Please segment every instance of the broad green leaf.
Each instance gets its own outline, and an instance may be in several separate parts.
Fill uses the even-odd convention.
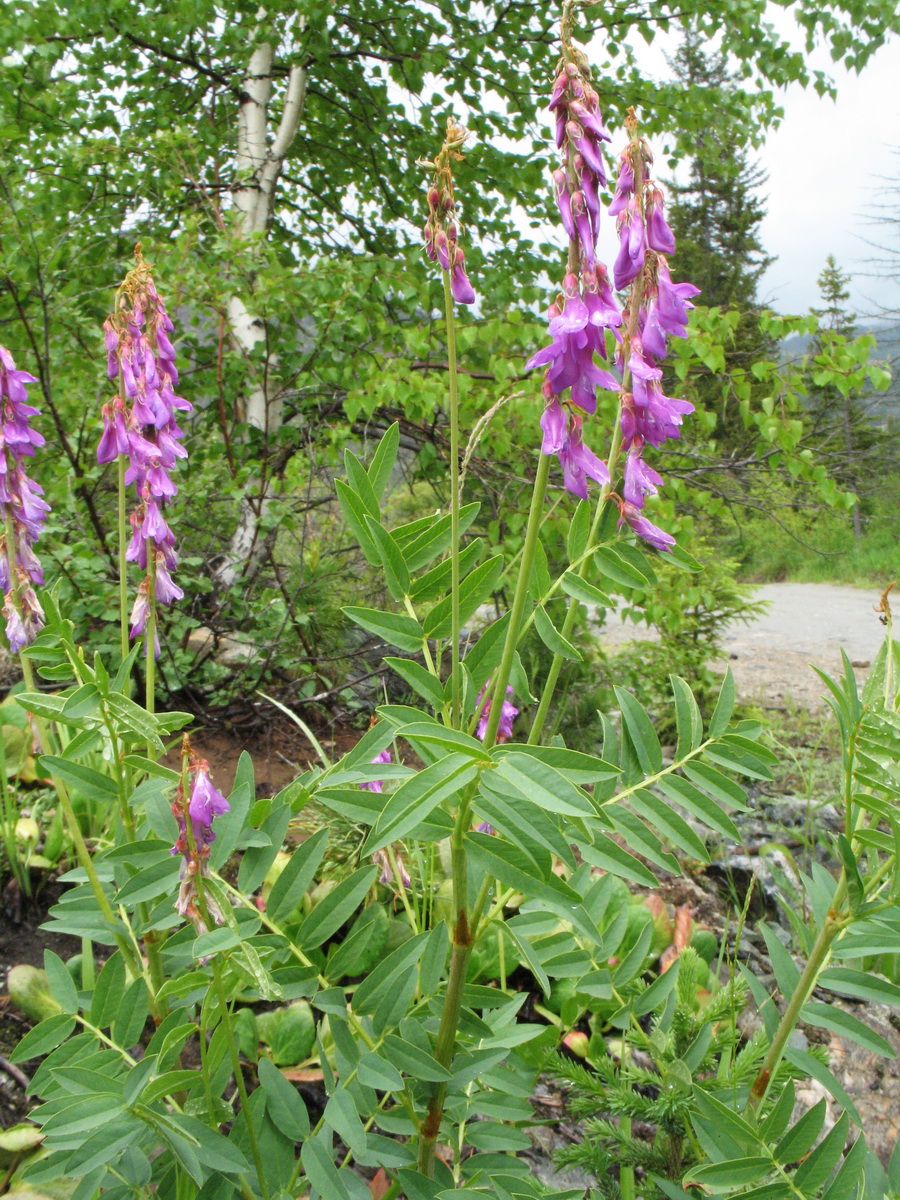
[[[578,846],[583,858],[592,865],[609,872],[623,879],[654,888],[659,885],[656,876],[642,863],[616,842],[602,833],[593,832],[591,843],[579,841]]]
[[[384,611],[350,606],[345,606],[342,610],[349,619],[362,628],[391,645],[410,653],[421,651],[425,638],[424,630],[415,619],[406,615]]]
[[[410,591],[410,574],[402,553],[388,531],[375,519],[367,517],[368,530],[377,547],[389,591],[395,601],[401,602]]]
[[[511,747],[509,752],[498,759],[495,771],[491,773],[491,789],[499,790],[498,780],[502,779],[515,793],[519,793],[527,800],[549,811],[576,818],[594,817],[597,811],[585,794],[553,767],[539,758],[518,752]]]
[[[345,448],[343,457],[349,485],[357,495],[361,501],[367,514],[378,520],[380,513],[378,499],[373,488],[366,471],[359,459],[349,448]]]
[[[735,686],[731,670],[727,667],[714,711],[709,723],[708,731],[709,737],[716,738],[722,735],[727,728],[733,711],[735,699]]]
[[[352,1097],[345,1087],[339,1087],[328,1100],[323,1115],[324,1119],[351,1150],[355,1156],[365,1155],[366,1149],[366,1134]]]
[[[39,760],[40,766],[43,771],[58,778],[69,787],[75,790],[89,800],[103,804],[118,801],[118,787],[113,779],[86,765],[50,755],[42,755]]]
[[[842,1157],[849,1129],[849,1115],[842,1113],[832,1128],[817,1147],[800,1165],[793,1177],[794,1186],[805,1195],[814,1195],[829,1178]]]
[[[163,713],[158,716],[149,713],[142,707],[119,692],[110,692],[105,701],[109,713],[118,727],[121,736],[122,730],[128,730],[137,738],[150,744],[162,755],[164,747],[158,733],[163,724]],[[188,714],[170,714],[180,722],[176,728],[182,724],[181,718]]]
[[[335,488],[343,514],[367,561],[374,565],[379,565],[381,560],[378,547],[370,532],[367,521],[371,514],[358,494],[343,480],[335,479]]]
[[[321,945],[345,922],[358,906],[373,883],[378,872],[376,867],[363,867],[344,879],[322,900],[317,904],[303,922],[296,937],[296,943],[302,950],[309,950]]]
[[[709,862],[709,855],[703,841],[687,823],[666,803],[647,789],[639,789],[632,793],[629,799],[631,807],[654,829],[669,842],[689,856],[704,862]]]
[[[840,967],[828,967],[819,978],[818,986],[844,995],[863,1000],[870,1000],[894,1006],[900,1006],[900,986],[885,979],[871,972],[866,972]]]
[[[461,624],[465,624],[489,598],[495,589],[503,568],[503,555],[496,555],[478,566],[461,581],[459,596],[459,617]],[[422,623],[426,636],[430,638],[444,638],[451,635],[451,614],[452,598],[448,596],[436,604],[425,616]]]
[[[353,996],[353,1010],[363,1016],[373,1013],[386,994],[393,986],[395,980],[417,962],[424,951],[431,932],[423,932],[411,938],[391,953],[374,967],[356,989]]]
[[[586,552],[592,520],[592,504],[587,500],[580,500],[571,519],[568,530],[566,547],[568,559],[570,563],[577,561]]]
[[[622,714],[624,724],[642,769],[647,774],[653,774],[662,771],[662,753],[658,738],[648,715],[633,695],[617,685],[614,689]]]
[[[872,1052],[889,1058],[894,1057],[894,1051],[890,1043],[862,1021],[834,1005],[825,1004],[820,1002],[807,1002],[801,1010],[800,1019],[816,1026],[830,1030],[857,1043]]]
[[[308,1181],[324,1200],[355,1200],[344,1181],[355,1178],[351,1172],[341,1172],[334,1165],[331,1154],[317,1137],[311,1137],[304,1142],[301,1152],[302,1165]]]
[[[359,1080],[363,1085],[386,1092],[399,1091],[403,1089],[403,1079],[396,1067],[376,1053],[370,1052],[362,1056],[358,1065],[357,1072]]]
[[[465,754],[452,753],[405,781],[389,798],[360,853],[363,857],[404,836],[426,819],[446,798],[457,793],[478,775],[479,767]]]
[[[438,1063],[434,1057],[413,1043],[390,1033],[384,1040],[384,1050],[392,1064],[415,1079],[433,1082],[442,1082],[450,1079],[450,1072]]]
[[[418,605],[438,599],[450,590],[452,574],[452,563],[450,557],[437,564],[426,573],[413,580],[411,584],[410,596],[414,604]],[[483,551],[485,543],[482,539],[475,539],[462,549],[459,558],[460,577],[465,578],[477,565]]]
[[[274,884],[268,898],[266,910],[270,919],[276,922],[290,914],[299,903],[312,881],[324,855],[328,837],[328,830],[324,828],[314,833],[309,839],[294,848],[288,863]]]
[[[394,531],[395,539],[399,542],[410,571],[415,572],[419,570],[440,553],[450,547],[452,535],[451,513],[430,520],[421,533],[408,540],[401,540],[399,530]],[[464,533],[476,518],[480,508],[478,502],[461,506],[459,513],[460,534]]]
[[[367,471],[367,475],[374,494],[377,500],[381,499],[392,474],[396,461],[399,447],[400,435],[399,422],[395,421],[384,433],[377,446]]]
[[[740,832],[727,813],[722,810],[717,803],[702,792],[688,780],[676,775],[671,774],[662,777],[656,781],[656,787],[671,799],[680,804],[710,828],[735,841],[740,841]]]
[[[561,773],[571,781],[578,784],[592,783],[615,778],[620,772],[618,767],[597,757],[560,746],[547,746],[516,744],[495,746],[491,752],[491,757],[497,761],[511,754],[522,755],[537,759]]]
[[[692,760],[683,764],[682,770],[689,779],[720,802],[741,811],[747,811],[746,794],[742,788],[719,771],[705,763]]]
[[[91,1002],[90,1017],[92,1024],[101,1029],[109,1027],[119,1010],[125,990],[125,966],[120,952],[116,951],[105,963],[97,979]]]
[[[678,675],[673,674],[669,676],[673,692],[676,713],[677,745],[675,755],[676,761],[681,759],[688,753],[697,749],[703,740],[703,722],[699,707],[688,683]]]
[[[653,1011],[663,1003],[675,986],[679,971],[681,959],[676,959],[672,966],[662,974],[639,996],[634,1001],[632,1007],[634,1013],[639,1016]]]
[[[65,1040],[75,1027],[75,1020],[66,1013],[57,1013],[41,1022],[29,1031],[16,1046],[9,1056],[10,1061],[14,1063],[27,1061],[41,1056],[56,1048]]]
[[[125,990],[119,1009],[112,1023],[111,1034],[114,1041],[124,1049],[129,1049],[138,1043],[149,1014],[149,1000],[146,983],[143,978],[137,978]]]
[[[444,704],[443,688],[439,680],[421,664],[413,660],[394,657],[384,657],[383,662],[392,669],[419,695],[429,702],[436,711],[440,711]]]
[[[574,661],[581,661],[582,655],[556,628],[542,606],[538,605],[534,610],[534,620],[535,628],[540,638],[553,654]]]
[[[648,576],[628,562],[618,553],[610,547],[601,547],[594,553],[594,563],[602,574],[621,587],[629,589],[639,588],[644,590],[650,581]]]
[[[44,949],[44,969],[47,975],[52,996],[66,1014],[73,1014],[78,1012],[79,1007],[77,990],[71,975],[62,960],[52,950]]]
[[[604,592],[571,571],[566,571],[560,580],[562,588],[567,594],[584,603],[606,609],[614,609],[614,601]]]
[[[267,1112],[274,1125],[287,1137],[296,1142],[302,1141],[309,1136],[310,1124],[306,1106],[294,1085],[289,1082],[267,1057],[261,1057],[258,1066],[258,1075],[261,1087],[265,1094]]]
[[[803,1158],[815,1144],[823,1125],[826,1113],[826,1102],[823,1098],[810,1109],[787,1131],[774,1148],[773,1154],[777,1162],[784,1164],[796,1162]]]
[[[690,1185],[701,1186],[706,1190],[715,1194],[732,1191],[732,1189],[757,1183],[765,1177],[770,1166],[770,1159],[760,1156],[751,1156],[720,1163],[690,1168],[686,1182]]]

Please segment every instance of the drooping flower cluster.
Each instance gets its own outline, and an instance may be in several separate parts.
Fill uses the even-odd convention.
[[[501,744],[512,738],[515,718],[520,712],[508,699],[504,699],[495,740],[495,744]],[[489,694],[483,706],[477,729],[477,737],[483,741],[487,731],[491,709],[492,698]],[[487,688],[483,688],[478,695],[476,702],[476,712],[478,711],[484,699]],[[513,695],[513,687],[508,685],[506,691],[507,696]]]
[[[181,880],[176,906],[177,911],[191,921],[200,933],[206,932],[208,927],[199,903],[197,877],[207,876],[210,847],[216,836],[212,828],[214,818],[229,811],[230,807],[226,799],[211,782],[209,762],[195,753],[186,737],[184,753],[188,755],[189,797],[185,797],[183,786],[179,784],[172,807],[180,832],[170,853],[182,855]],[[207,915],[217,924],[224,924],[224,917],[207,892],[204,897]]]
[[[690,403],[663,395],[659,362],[665,357],[668,336],[685,337],[690,298],[699,291],[689,283],[673,284],[665,257],[674,250],[674,239],[665,218],[662,192],[648,177],[653,158],[644,139],[639,137],[632,109],[626,122],[631,141],[620,157],[616,193],[608,212],[616,218],[620,245],[613,272],[615,289],[629,292],[621,309],[597,250],[601,211],[598,195],[607,183],[601,145],[609,139],[583,54],[575,48],[564,29],[564,52],[549,105],[556,117],[556,140],[561,152],[561,165],[554,173],[554,189],[562,221],[570,242],[568,265],[561,293],[548,310],[551,343],[532,357],[527,367],[547,367],[543,388],[546,406],[541,419],[543,453],[558,454],[567,490],[586,500],[589,477],[604,486],[610,484],[609,468],[584,444],[583,419],[597,410],[597,388],[619,392],[624,466],[623,496],[615,496],[623,521],[657,549],[668,549],[675,542],[641,513],[646,496],[655,494],[663,479],[643,458],[644,445],[659,446],[665,439],[678,436],[683,416],[694,408]],[[615,363],[608,361],[614,347]]]
[[[25,462],[46,439],[30,425],[30,418],[39,414],[39,410],[27,403],[27,384],[37,382],[34,376],[16,368],[11,354],[0,345],[0,510],[2,514],[0,566],[0,585],[5,595],[3,607],[7,636],[11,647],[16,653],[32,642],[44,624],[44,614],[33,587],[44,583],[42,567],[32,547],[40,534],[50,509],[43,497],[43,489],[26,473]]]
[[[674,251],[675,241],[665,217],[662,191],[648,179],[653,156],[645,140],[636,136],[636,123],[631,112],[628,124],[633,139],[620,157],[617,190],[609,212],[616,217],[621,245],[614,269],[616,287],[623,288],[632,283],[627,338],[620,344],[618,360],[626,386],[623,390],[621,410],[622,451],[625,456],[623,493],[619,503],[622,520],[656,549],[667,550],[675,543],[673,538],[653,524],[641,511],[647,496],[655,494],[664,480],[643,458],[645,445],[659,447],[666,439],[679,437],[683,417],[694,410],[690,402],[663,394],[661,361],[666,357],[668,337],[686,337],[688,315],[699,289],[688,283],[672,283],[666,256]]]
[[[476,296],[465,269],[465,255],[458,243],[458,224],[454,194],[452,164],[463,159],[460,150],[467,133],[448,117],[446,139],[441,150],[433,162],[434,176],[427,195],[429,214],[423,230],[426,252],[431,260],[440,263],[443,270],[450,273],[450,285],[453,298],[460,304],[474,304]]]
[[[128,460],[124,482],[135,485],[138,503],[130,518],[132,537],[125,556],[148,573],[139,588],[131,616],[133,638],[144,631],[152,600],[168,605],[183,597],[183,590],[175,584],[170,574],[177,564],[174,535],[164,516],[165,504],[178,493],[171,475],[178,459],[187,457],[176,415],[178,411],[191,411],[191,404],[176,393],[178,374],[170,336],[174,327],[152,279],[151,270],[137,246],[135,267],[128,273],[117,294],[115,311],[105,324],[109,378],[120,378],[120,391],[103,409],[103,433],[96,454],[101,465],[125,454]]]

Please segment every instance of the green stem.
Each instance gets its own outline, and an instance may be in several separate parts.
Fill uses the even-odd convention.
[[[127,658],[129,651],[129,622],[127,565],[126,552],[129,540],[127,531],[128,527],[125,477],[126,467],[126,456],[121,453],[118,457],[118,540],[120,633],[120,641],[122,661]]]
[[[222,1012],[222,1020],[230,1053],[235,1080],[240,1097],[242,1110],[245,1115],[248,1138],[261,1192],[264,1200],[269,1200],[270,1193],[264,1172],[262,1157],[249,1103],[249,1097],[243,1075],[238,1048],[236,1043],[227,1000],[222,980],[220,960],[216,956],[213,960],[213,977],[217,995]]]
[[[748,1106],[756,1108],[764,1099],[788,1041],[799,1020],[801,1010],[811,994],[829,958],[833,941],[846,925],[846,916],[841,909],[847,893],[846,873],[842,870],[830,909],[820,929],[798,983],[782,1016],[763,1063],[750,1091]]]
[[[622,443],[621,420],[621,403],[611,443],[608,462],[611,482],[603,486],[588,537],[588,543],[577,570],[578,577],[584,577],[588,569],[591,551],[596,543],[597,536],[610,492]],[[531,745],[538,744],[542,735],[561,669],[565,660],[561,654],[554,654],[542,691],[540,700],[527,741]],[[579,613],[579,601],[570,596],[561,633],[563,638],[569,641]]]
[[[156,570],[155,545],[151,538],[147,546],[148,584],[148,598],[149,606],[145,629],[146,667],[146,683],[145,706],[148,713],[153,714],[155,710],[156,662],[155,650],[156,646],[157,615],[156,606]],[[148,742],[147,754],[149,759],[154,757],[154,747]]]
[[[485,746],[489,749],[494,745],[519,637],[543,514],[544,503],[550,467],[550,456],[541,452],[536,473],[520,567],[501,660],[496,675],[491,701],[491,707],[484,739]]]
[[[461,729],[462,712],[461,707],[460,619],[460,563],[459,426],[459,406],[454,304],[450,283],[450,273],[444,270],[443,275],[447,337],[450,434],[451,541],[451,727]]]

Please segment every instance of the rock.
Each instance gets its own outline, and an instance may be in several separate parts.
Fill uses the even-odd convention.
[[[887,1059],[852,1042],[832,1034],[828,1045],[831,1069],[857,1106],[868,1145],[886,1167],[900,1135],[900,1057],[900,1033],[895,1026],[896,1017],[890,1007],[870,1002],[860,1005],[832,998],[833,1005],[863,1020],[890,1043],[895,1053],[894,1059]]]

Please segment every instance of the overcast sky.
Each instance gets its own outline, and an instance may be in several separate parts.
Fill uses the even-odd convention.
[[[809,65],[825,70],[838,84],[838,100],[820,99],[814,90],[793,85],[778,97],[786,116],[758,153],[758,162],[768,176],[767,214],[760,237],[768,253],[778,258],[760,281],[759,299],[781,312],[804,312],[820,302],[817,281],[829,253],[834,255],[840,268],[853,276],[850,305],[859,315],[872,314],[879,306],[900,310],[900,283],[888,286],[864,275],[873,268],[864,261],[878,253],[863,240],[891,237],[868,220],[874,203],[888,203],[890,176],[896,198],[897,231],[894,235],[898,266],[895,273],[900,279],[900,40],[894,39],[876,53],[859,76],[831,62],[829,54],[815,51]],[[641,43],[641,56],[653,74],[669,77],[664,55],[677,49],[678,37],[657,38],[650,48]],[[773,9],[770,18],[787,38],[796,27],[785,12]],[[618,130],[613,139],[613,149],[618,149],[623,136]],[[612,243],[605,251],[614,253]]]
[[[873,204],[891,202],[891,190],[896,198],[896,220],[900,223],[900,41],[894,40],[879,50],[859,77],[832,65],[831,72],[838,84],[837,103],[794,85],[784,94],[785,119],[778,130],[770,134],[759,160],[769,175],[768,215],[762,228],[762,240],[768,251],[779,258],[762,280],[761,297],[782,311],[802,311],[818,302],[817,279],[830,252],[842,269],[854,276],[851,303],[860,314],[873,311],[877,305],[900,308],[900,289],[864,276],[873,268],[864,261],[878,254],[864,239],[876,241],[890,235],[869,221]],[[900,240],[894,240],[899,262],[896,274],[900,278]],[[827,57],[815,65],[827,66]]]

